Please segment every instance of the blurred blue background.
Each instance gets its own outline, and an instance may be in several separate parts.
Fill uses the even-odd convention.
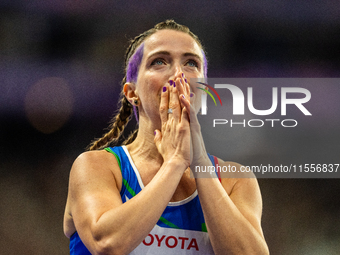
[[[285,0],[273,1],[266,0],[254,1],[117,1],[100,0],[78,1],[54,0],[8,1],[0,0],[0,133],[1,137],[0,172],[0,254],[68,254],[68,239],[63,235],[62,226],[64,205],[66,201],[69,171],[74,160],[95,137],[100,137],[116,110],[123,71],[123,62],[128,40],[166,19],[172,18],[176,21],[187,26],[200,37],[208,54],[209,64],[208,77],[306,77],[311,78],[340,77],[340,3],[333,0],[289,1]],[[340,249],[340,187],[338,179],[259,179],[264,204],[263,227],[265,236],[272,254],[338,254]],[[309,144],[311,138],[322,140],[317,131],[326,127],[315,126],[304,130],[297,142]],[[329,146],[325,152],[321,146],[319,150],[307,151],[313,155],[328,154]],[[261,144],[266,142],[266,135],[256,141]],[[334,145],[340,136],[332,136]],[[298,151],[296,155],[303,155],[305,151]],[[243,160],[241,156],[231,160]]]

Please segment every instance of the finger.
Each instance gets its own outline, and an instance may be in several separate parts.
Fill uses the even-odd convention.
[[[179,80],[177,77],[177,81],[176,86],[179,94],[183,94],[185,95],[184,80],[183,78],[179,78]]]
[[[154,142],[158,150],[159,152],[161,148],[160,149],[161,144],[162,136],[161,132],[159,130],[155,130],[154,133],[155,137],[154,135]]]
[[[190,113],[191,111],[190,120],[190,129],[192,132],[197,131],[195,132],[200,131],[200,125],[197,118],[197,115],[196,115],[194,106],[191,103],[190,105]]]
[[[182,95],[186,96],[186,92],[184,91],[186,91],[184,86],[184,82],[183,78],[178,79],[179,83],[178,81],[178,86],[176,86],[178,91],[179,98],[181,109],[185,108],[184,107],[183,103],[182,105],[181,95]]]
[[[160,106],[159,111],[160,111],[160,115],[162,126],[167,122],[168,118],[168,113],[169,95],[169,88],[166,86],[165,85],[162,89],[161,96]]]
[[[195,106],[195,101],[196,97],[195,93],[191,92],[190,92],[188,100],[189,100],[190,106],[191,104],[194,108]]]
[[[170,87],[169,106],[172,110],[172,116],[175,120],[177,122],[179,121],[181,113],[181,109],[179,99],[177,87],[178,80],[172,85],[174,86]]]
[[[182,78],[184,90],[185,93],[182,93],[187,97],[188,97],[190,92],[190,85],[185,75],[184,74],[183,72]]]
[[[187,107],[184,107],[182,111],[181,121],[184,122],[190,123],[190,115],[187,110]]]
[[[193,93],[190,92],[190,86],[187,82],[186,91],[185,97],[190,101],[188,102],[193,103],[191,102],[193,94]]]
[[[185,111],[184,110],[185,107],[187,114],[188,112],[188,117],[190,121],[190,101],[182,94],[181,93],[180,98],[181,104],[183,105],[182,109],[184,109],[181,111]]]

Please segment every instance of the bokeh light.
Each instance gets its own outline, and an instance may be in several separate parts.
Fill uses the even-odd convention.
[[[50,134],[62,128],[69,119],[72,113],[74,100],[70,89],[67,83],[63,78],[53,77],[49,77],[40,80],[30,88],[25,98],[25,109],[26,115],[31,125],[39,131],[46,134]]]

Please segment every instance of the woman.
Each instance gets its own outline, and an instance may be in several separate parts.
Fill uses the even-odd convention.
[[[197,37],[186,27],[169,20],[158,24],[134,39],[126,52],[126,75],[123,80],[122,106],[113,123],[109,132],[102,138],[92,144],[91,151],[81,154],[73,164],[70,175],[69,191],[64,220],[64,231],[66,236],[70,238],[70,254],[268,254],[268,249],[262,232],[261,223],[262,203],[259,188],[255,178],[228,178],[228,174],[222,176],[221,181],[217,178],[190,178],[190,167],[209,165],[231,165],[240,168],[238,164],[217,159],[206,153],[198,122],[196,116],[200,106],[201,90],[197,88],[197,84],[190,84],[190,78],[202,78],[206,75],[207,65],[203,48]],[[115,147],[107,147],[113,141],[117,141],[133,111],[137,114],[137,108],[139,117],[139,127],[125,142],[125,146]]]

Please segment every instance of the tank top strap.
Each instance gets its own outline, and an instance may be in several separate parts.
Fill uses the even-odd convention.
[[[215,172],[220,182],[221,182],[221,177],[220,173],[219,168],[218,158],[215,156],[212,155],[208,153],[207,154],[210,160],[214,166],[216,171]]]
[[[123,202],[125,202],[133,197],[141,191],[144,186],[141,180],[139,173],[136,168],[130,156],[125,150],[127,150],[125,146],[119,146],[115,147],[108,147],[104,149],[113,154],[116,158],[121,171],[122,177],[122,187],[120,193]]]

